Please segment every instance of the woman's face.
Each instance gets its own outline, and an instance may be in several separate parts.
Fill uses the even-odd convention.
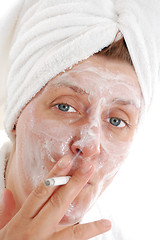
[[[94,55],[51,80],[43,89],[24,109],[19,118],[16,129],[16,153],[17,167],[21,181],[23,192],[26,197],[31,191],[45,176],[62,156],[68,154],[73,158],[80,149],[82,153],[74,160],[72,169],[68,175],[72,175],[75,170],[80,166],[83,161],[91,161],[95,167],[94,173],[88,183],[72,203],[62,221],[63,224],[72,224],[79,221],[109,184],[119,169],[126,156],[136,128],[141,108],[141,93],[136,74],[133,69],[128,63],[110,59],[104,56]]]

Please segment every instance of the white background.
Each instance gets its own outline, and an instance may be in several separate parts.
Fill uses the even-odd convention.
[[[127,159],[120,172],[117,176],[112,184],[100,199],[100,203],[105,217],[105,206],[109,207],[112,214],[121,229],[124,236],[122,240],[159,240],[160,238],[160,197],[160,141],[159,137],[160,133],[160,87],[157,92],[153,107],[150,111],[150,113],[143,125],[142,129],[136,137],[135,142],[133,145],[131,153],[128,159]],[[0,16],[4,15],[7,8],[14,4],[14,0],[0,0]],[[4,132],[0,131],[0,146],[6,137]]]

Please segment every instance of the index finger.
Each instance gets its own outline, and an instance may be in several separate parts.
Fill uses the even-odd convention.
[[[34,218],[36,215],[40,210],[45,203],[51,196],[56,189],[58,187],[51,186],[53,187],[48,187],[44,184],[43,180],[31,193],[28,197],[23,206],[21,209],[21,214],[26,218]],[[72,165],[72,161],[71,157],[67,156],[63,156],[52,169],[46,177],[47,178],[48,178],[55,176],[63,176],[67,175],[70,170]]]
[[[37,215],[35,219],[36,223],[39,223],[39,227],[42,224],[48,226],[48,223],[52,223],[51,228],[53,228],[53,226],[57,226],[65,214],[71,202],[75,199],[82,189],[86,184],[90,178],[94,170],[94,169],[93,165],[89,162],[84,162],[81,166],[81,167],[77,169],[67,184],[57,189],[55,192]]]

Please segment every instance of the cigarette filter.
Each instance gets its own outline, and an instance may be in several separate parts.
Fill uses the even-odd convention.
[[[58,186],[67,184],[69,180],[71,177],[69,176],[62,176],[60,177],[56,177],[50,178],[45,180],[44,182],[46,186]]]

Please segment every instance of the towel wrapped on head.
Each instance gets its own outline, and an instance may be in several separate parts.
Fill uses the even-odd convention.
[[[160,52],[160,31],[159,27],[160,19],[160,3],[156,0],[151,1],[147,0],[84,0],[19,0],[10,14],[0,27],[0,70],[1,74],[0,83],[0,104],[6,103],[5,119],[4,124],[9,137],[13,140],[12,130],[20,113],[28,102],[43,88],[50,79],[81,61],[100,51],[105,47],[109,46],[114,40],[118,32],[120,32],[116,39],[117,40],[123,36],[127,45],[139,82],[141,88],[146,109],[148,109],[152,99],[155,83],[159,80]]]

